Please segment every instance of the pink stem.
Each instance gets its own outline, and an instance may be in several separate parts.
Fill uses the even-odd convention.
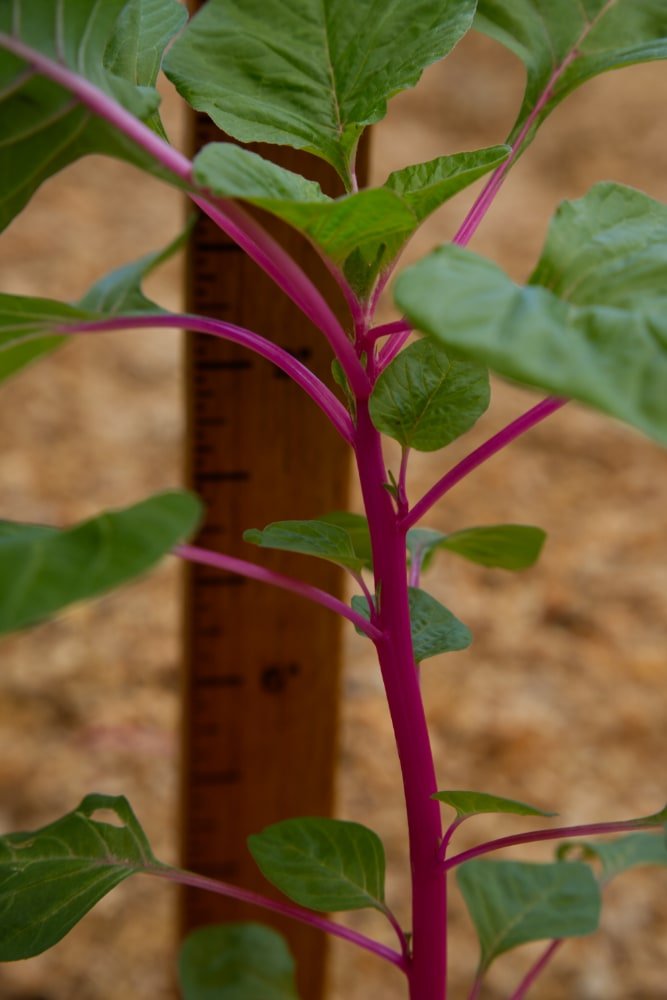
[[[313,399],[346,441],[351,443],[353,435],[353,424],[346,409],[328,388],[310,370],[287,351],[258,334],[230,323],[212,318],[186,314],[158,314],[112,317],[108,319],[64,324],[54,329],[56,333],[81,334],[144,328],[178,328],[212,335],[246,347],[275,365],[282,370]]]
[[[369,342],[374,342],[379,339],[385,337],[408,333],[412,333],[412,326],[407,320],[403,319],[394,321],[374,327],[368,332],[368,338]]]
[[[384,345],[379,354],[378,359],[378,367],[380,371],[387,367],[400,351],[408,340],[412,332],[412,328],[407,328],[396,334]]]
[[[468,1000],[478,1000],[482,989],[484,969],[477,974],[468,997]]]
[[[532,831],[526,833],[508,836],[483,843],[444,860],[442,866],[444,870],[449,870],[477,857],[509,847],[523,844],[560,839],[567,839],[595,835],[605,835],[644,829],[655,828],[656,824],[655,819],[648,818],[644,820],[617,821],[556,828],[548,830]]]
[[[407,529],[414,526],[428,511],[431,507],[451,489],[474,470],[521,435],[564,406],[567,400],[556,397],[548,397],[515,420],[474,450],[443,476],[415,505],[403,520],[403,526]]]
[[[192,200],[256,262],[326,336],[356,392],[369,392],[368,380],[349,340],[326,300],[290,255],[246,212],[231,201],[206,197],[199,192],[188,191]],[[193,187],[192,162],[109,96],[85,79],[58,62],[36,51],[16,38],[0,32],[0,45],[26,61],[39,72],[67,89],[96,115],[106,121],[136,144],[189,188]]]
[[[540,975],[564,942],[563,939],[554,939],[548,946],[541,956],[529,970],[515,991],[511,995],[510,1000],[524,1000],[528,991],[538,977]]]
[[[439,805],[432,797],[437,788],[434,764],[417,672],[414,667],[405,562],[405,534],[400,525],[391,497],[385,488],[387,478],[379,434],[371,422],[367,401],[358,400],[355,451],[372,544],[378,619],[383,634],[377,643],[378,655],[394,731],[402,774],[409,834],[412,881],[412,934],[413,952],[408,971],[411,1000],[443,1000],[446,990],[446,885],[437,856],[442,833]]]
[[[323,606],[346,618],[376,643],[383,637],[381,631],[362,616],[337,598],[322,590],[298,580],[238,558],[218,553],[190,545],[184,544],[176,546],[172,553],[189,561],[210,566],[223,571],[234,573],[276,586],[299,595]]]
[[[453,239],[453,243],[465,247],[474,234],[493,202],[509,170],[519,156],[526,139],[539,115],[551,98],[556,84],[564,72],[577,56],[576,46],[564,59],[551,75],[544,90],[525,121],[514,142],[509,157],[494,171],[476,200]]]
[[[260,894],[190,872],[164,867],[147,870],[149,874],[156,875],[176,883],[189,886],[218,894],[274,912],[308,925],[348,941],[392,963],[405,972],[407,963],[405,956],[355,931],[308,910],[291,904],[271,899]],[[403,944],[402,931],[399,938]]]

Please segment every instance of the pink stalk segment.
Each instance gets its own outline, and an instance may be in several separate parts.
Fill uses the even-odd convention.
[[[298,580],[241,559],[194,546],[185,544],[176,546],[172,553],[188,561],[210,566],[217,569],[237,574],[287,590],[321,605],[349,620],[375,642],[381,640],[382,634],[378,628],[337,598],[318,588]]]
[[[536,980],[546,967],[564,942],[563,939],[553,939],[540,957],[528,971],[515,991],[511,995],[510,1000],[524,1000],[529,990]]]
[[[406,959],[404,955],[360,933],[346,927],[316,913],[293,904],[271,899],[260,894],[223,882],[193,873],[176,869],[165,867],[150,869],[150,874],[159,876],[169,881],[218,894],[271,911],[316,928],[354,944],[392,963],[405,972],[406,968]]]
[[[471,452],[444,475],[414,506],[403,520],[403,526],[406,530],[414,526],[438,500],[474,470],[521,435],[564,406],[569,401],[558,397],[548,397],[523,414]]]
[[[597,835],[605,835],[656,828],[655,818],[651,817],[644,820],[638,819],[587,824],[533,831],[521,834],[511,835],[485,842],[442,861],[442,868],[447,871],[473,859],[509,847],[523,844],[560,839],[566,839]]]
[[[0,45],[24,60],[37,71],[68,90],[97,116],[103,119],[141,148],[185,185],[192,200],[256,262],[326,336],[356,392],[369,392],[368,381],[351,342],[324,297],[290,255],[246,212],[233,202],[209,197],[199,190],[193,190],[192,162],[104,92],[65,66],[26,45],[19,39],[0,32]]]
[[[372,424],[367,402],[358,400],[357,425],[354,445],[362,491],[372,542],[378,622],[382,631],[376,645],[394,731],[402,774],[409,834],[412,881],[412,935],[413,951],[408,971],[411,1000],[443,1000],[446,989],[446,894],[442,868],[438,862],[438,850],[442,837],[440,807],[432,797],[437,788],[435,770],[412,645],[405,560],[405,531],[401,526],[390,495],[385,488],[387,480],[379,433]]]
[[[313,399],[345,440],[351,442],[353,434],[352,421],[346,409],[328,388],[304,365],[287,351],[258,334],[236,325],[220,320],[188,314],[166,314],[158,313],[124,317],[112,317],[106,319],[59,326],[54,331],[59,334],[85,334],[145,328],[174,328],[209,334],[243,346],[269,361],[282,370]]]

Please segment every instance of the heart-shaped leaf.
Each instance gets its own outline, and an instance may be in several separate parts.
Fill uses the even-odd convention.
[[[157,110],[160,98],[154,86],[165,46],[186,20],[185,7],[176,0],[105,0],[91,5],[90,0],[32,0],[28,3],[6,0],[0,6],[0,131],[3,143],[2,185],[0,191],[0,231],[22,210],[42,182],[79,157],[92,153],[102,153],[125,159],[174,182],[174,178],[159,168],[151,157],[73,98],[71,91],[49,79],[50,66],[56,75],[62,70],[85,81],[161,133]],[[38,73],[29,65],[32,52],[42,59]]]
[[[488,374],[485,368],[453,357],[437,342],[423,339],[412,344],[402,351],[382,373],[376,382],[370,401],[371,418],[377,429],[397,440],[405,448],[414,448],[421,451],[432,451],[444,447],[467,431],[487,409],[490,398]]]
[[[24,959],[41,953],[56,943],[109,891],[132,874],[163,868],[153,855],[145,835],[126,799],[107,795],[88,795],[75,810],[40,830],[0,837],[0,962]],[[115,814],[112,823],[95,817],[100,810]]]
[[[275,522],[262,529],[248,529],[243,534],[243,539],[247,542],[263,547],[315,556],[335,563],[353,571],[358,572],[367,566],[367,557],[356,554],[352,537],[341,525],[324,520],[295,520]]]
[[[305,149],[328,160],[345,180],[350,182],[350,161],[363,128],[383,118],[388,98],[416,83],[425,67],[445,56],[469,29],[474,12],[475,0],[439,3],[424,0],[293,0],[288,5],[282,0],[209,0],[174,44],[165,61],[165,71],[185,99],[198,110],[205,111],[224,132],[244,142],[264,141]]]
[[[558,862],[550,864],[536,864],[508,861],[475,861],[464,863],[457,871],[457,880],[477,932],[481,946],[480,967],[483,971],[501,954],[530,941],[587,935],[597,929],[601,905],[599,888],[589,866],[580,862]]]
[[[301,905],[317,911],[330,912],[371,907],[386,912],[384,897],[385,854],[381,841],[374,832],[357,823],[325,818],[300,818],[279,822],[248,838],[248,845],[252,855],[265,877],[290,898]]]
[[[507,47],[524,62],[527,72],[526,89],[522,106],[509,141],[517,136],[543,95],[547,95],[543,105],[533,116],[533,131],[567,95],[586,81],[603,72],[631,64],[667,57],[667,7],[657,0],[562,0],[480,0],[474,26]]]
[[[609,841],[568,841],[560,845],[557,852],[558,858],[567,858],[574,852],[585,860],[596,861],[600,864],[600,882],[604,884],[620,874],[635,867],[648,866],[667,866],[667,847],[665,832],[658,833],[635,833]]]
[[[170,491],[159,494],[125,509],[107,512],[72,527],[61,530],[48,526],[0,521],[0,634],[23,628],[44,620],[72,603],[99,595],[132,579],[148,570],[177,544],[193,532],[201,515],[201,505],[194,495],[180,491]]]
[[[485,793],[460,790],[444,790],[436,793],[431,797],[445,803],[455,809],[459,819],[485,813],[499,813],[519,815],[550,817],[558,814],[545,811],[518,801]]]
[[[552,223],[541,258],[526,288],[516,285],[494,264],[456,246],[442,247],[400,277],[396,289],[396,302],[417,328],[436,337],[453,351],[517,381],[585,402],[641,429],[660,442],[667,443],[667,208],[634,189],[606,183],[595,186],[582,200],[562,203]]]
[[[505,524],[471,528],[445,534],[426,528],[411,529],[407,536],[407,544],[411,559],[426,569],[430,564],[435,553],[442,548],[483,566],[516,571],[535,565],[547,536],[541,528],[523,525]]]
[[[259,924],[244,923],[207,926],[193,931],[186,939],[182,947],[179,960],[179,978],[184,1000],[298,1000],[295,982],[295,964],[284,938],[274,930]]]

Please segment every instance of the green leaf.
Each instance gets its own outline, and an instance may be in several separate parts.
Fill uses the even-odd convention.
[[[197,183],[217,196],[244,200],[277,216],[304,234],[337,265],[348,269],[356,263],[359,273],[355,286],[367,292],[380,271],[389,265],[426,217],[447,200],[503,161],[509,150],[503,146],[438,158],[428,163],[412,166],[391,174],[383,187],[365,190],[336,199],[326,196],[318,184],[275,164],[248,150],[231,143],[215,143],[205,147],[194,160],[194,178]]]
[[[164,249],[147,255],[112,272],[93,285],[78,303],[71,305],[53,300],[0,293],[0,381],[12,375],[34,360],[52,351],[67,340],[64,336],[47,336],[50,332],[67,326],[75,328],[79,324],[115,317],[148,314],[164,314],[165,310],[148,299],[142,291],[142,282],[152,271],[181,248],[189,230],[187,229]]]
[[[395,358],[377,380],[370,401],[370,413],[376,428],[394,438],[405,448],[414,448],[421,451],[432,451],[444,447],[467,431],[487,409],[491,397],[487,370],[478,365],[452,358],[436,341],[422,339],[410,345]]]
[[[440,653],[463,650],[471,644],[472,636],[469,629],[445,607],[425,591],[411,587],[408,591],[414,657],[417,663]],[[351,603],[354,610],[370,621],[370,613],[366,597],[357,595],[353,597]]]
[[[245,923],[208,926],[193,931],[186,939],[181,950],[179,962],[180,983],[184,1000],[298,1000],[295,982],[295,964],[284,937],[270,928],[259,924]]]
[[[99,595],[145,572],[195,529],[201,510],[199,501],[191,494],[179,491],[171,491],[159,494],[125,509],[107,512],[67,529],[0,521],[0,634],[23,628],[44,620],[72,603]]]
[[[492,568],[500,568],[514,571],[524,569],[534,565],[538,558],[546,537],[544,530],[532,526],[505,524],[464,529],[450,534],[445,534],[429,529],[412,529],[408,532],[407,541],[412,560],[419,562],[426,567],[437,550],[445,549],[476,563]]]
[[[93,4],[86,0],[32,0],[28,3],[13,2],[0,5],[0,134],[2,138],[2,165],[0,191],[0,231],[22,210],[43,181],[85,154],[102,153],[129,161],[174,183],[174,177],[157,165],[152,158],[74,99],[70,91],[52,82],[47,76],[35,74],[13,48],[16,41],[87,81],[105,95],[162,133],[157,114],[160,97],[154,85],[165,45],[186,20],[185,8],[176,0],[106,0]]]
[[[328,560],[353,571],[358,572],[367,566],[367,559],[355,552],[352,539],[343,526],[320,519],[313,520],[291,520],[272,523],[262,530],[256,529],[247,529],[243,534],[243,539],[247,542],[263,547],[301,553]]]
[[[32,957],[54,945],[110,890],[134,873],[164,868],[154,857],[144,833],[125,797],[87,795],[75,810],[55,822],[36,831],[0,836],[0,961],[10,961]],[[110,811],[115,814],[113,823],[94,817],[99,810]]]
[[[524,62],[528,73],[523,103],[509,140],[515,139],[543,94],[551,87],[551,93],[532,124],[532,133],[566,96],[586,81],[603,72],[628,65],[667,57],[667,9],[661,0],[539,0],[479,0],[475,26],[508,48]]]
[[[545,811],[518,801],[485,793],[460,790],[444,790],[436,793],[431,797],[445,803],[455,809],[459,819],[485,813],[499,813],[531,816],[554,817],[556,813]]]
[[[334,525],[344,530],[348,536],[355,554],[363,563],[363,567],[371,571],[373,566],[372,555],[372,547],[367,518],[360,514],[344,511],[335,511],[321,516],[319,520],[328,524]]]
[[[667,208],[637,190],[603,182],[578,201],[562,203],[551,225],[541,258],[526,288],[513,283],[496,265],[454,245],[441,248],[401,276],[396,287],[396,300],[415,327],[440,339],[448,348],[509,378],[582,401],[635,426],[662,443],[667,442]]]
[[[481,949],[480,968],[485,971],[496,957],[524,943],[546,939],[581,936],[594,932],[599,923],[600,903],[599,888],[589,866],[579,862],[558,862],[551,864],[536,864],[508,861],[488,861],[474,860],[461,865],[457,872],[457,880],[479,937]]]
[[[563,859],[575,852],[584,860],[594,860],[600,863],[600,882],[604,884],[620,874],[635,867],[648,866],[667,866],[667,846],[664,832],[659,834],[649,833],[635,833],[609,841],[600,842],[586,841],[568,841],[558,846],[558,857]]]
[[[288,5],[282,0],[210,0],[174,44],[165,61],[165,71],[185,99],[198,110],[205,111],[223,131],[243,142],[262,141],[300,147],[329,161],[349,184],[350,161],[363,127],[384,117],[388,98],[416,83],[425,67],[445,56],[469,29],[475,9],[474,0],[451,0],[436,4],[429,0],[293,0]]]
[[[356,823],[325,818],[300,818],[279,822],[248,838],[250,852],[265,877],[290,898],[301,905],[317,911],[330,912],[371,907],[386,913],[384,897],[385,856],[381,841],[373,831]]]

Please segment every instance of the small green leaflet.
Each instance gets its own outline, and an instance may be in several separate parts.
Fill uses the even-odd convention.
[[[180,491],[168,491],[121,510],[107,512],[72,527],[61,530],[47,526],[0,521],[0,635],[41,622],[72,603],[97,596],[132,579],[148,570],[174,547],[193,533],[201,514],[201,505],[194,495]]]
[[[363,515],[345,511],[335,511],[321,516],[319,520],[326,523],[340,527],[346,532],[350,540],[356,556],[363,561],[364,568],[372,570],[372,547],[367,518]]]
[[[417,663],[441,653],[464,650],[472,643],[472,637],[470,630],[444,606],[425,591],[412,587],[408,590],[412,636],[413,652]],[[354,596],[351,603],[354,610],[370,620],[368,602],[364,596]]]
[[[158,870],[164,868],[153,856],[147,839],[126,799],[107,795],[87,795],[75,810],[55,822],[36,831],[0,836],[0,962],[28,958],[41,953],[56,943],[109,891],[129,876],[138,872]],[[94,816],[100,810],[111,810],[120,824],[101,821]]]
[[[532,128],[533,132],[566,96],[586,81],[603,72],[636,63],[667,58],[667,6],[658,0],[536,0],[480,0],[474,26],[507,47],[524,62],[527,72],[527,82],[523,103],[509,140],[515,139],[542,95],[551,86],[551,95],[537,115]]]
[[[559,859],[567,859],[573,852],[584,861],[597,861],[600,865],[600,883],[605,884],[618,875],[633,868],[643,866],[667,866],[667,845],[664,831],[658,834],[652,833],[635,833],[609,841],[569,841],[559,845],[557,855]]]
[[[301,553],[328,560],[357,573],[368,566],[368,557],[365,551],[361,555],[355,551],[353,537],[344,526],[324,519],[314,520],[291,520],[272,523],[262,530],[250,529],[243,532],[243,539],[247,542],[263,547]]]
[[[481,792],[458,790],[446,790],[435,793],[432,797],[454,808],[459,819],[485,813],[501,813],[525,816],[531,816],[554,817],[556,813],[545,811],[518,801]]]
[[[447,550],[486,567],[517,571],[534,565],[540,554],[546,535],[542,529],[530,526],[506,524],[470,528],[447,534],[424,528],[411,529],[406,538],[411,560],[427,568],[436,552],[441,549]]]
[[[299,230],[335,264],[357,273],[356,288],[358,292],[368,292],[379,273],[389,265],[426,217],[448,199],[498,165],[507,157],[508,147],[502,146],[437,158],[431,162],[405,168],[390,175],[385,185],[333,199],[323,194],[320,185],[232,143],[215,143],[205,147],[194,160],[194,178],[197,183],[217,196],[244,200],[271,213]]]
[[[508,861],[472,860],[457,868],[457,881],[478,934],[481,949],[480,970],[485,971],[496,957],[522,944],[532,941],[580,936],[591,933],[597,929],[601,904],[599,888],[589,866],[580,862],[557,862],[550,864],[536,864]]]
[[[325,818],[300,818],[279,822],[248,838],[250,852],[264,875],[288,897],[301,905],[317,911],[331,912],[372,907],[386,913],[384,898],[385,855],[381,841],[374,832],[357,823]]]
[[[295,982],[295,964],[284,938],[270,927],[252,923],[206,926],[195,930],[186,939],[181,950],[179,962],[179,978],[184,1000],[298,1000]]]
[[[46,299],[0,293],[0,382],[33,361],[57,348],[67,339],[63,336],[44,336],[56,329],[114,317],[148,314],[166,314],[164,310],[146,297],[142,290],[142,282],[150,273],[182,247],[189,228],[162,250],[147,254],[138,260],[118,268],[92,286],[79,302],[72,305]]]
[[[388,98],[417,83],[425,67],[444,57],[470,28],[475,8],[474,0],[370,0],[256,0],[209,0],[174,44],[165,61],[165,72],[185,99],[197,110],[205,111],[224,132],[243,142],[271,142],[304,149],[330,161],[349,187],[351,161],[362,129],[384,117]]]
[[[160,98],[154,86],[165,46],[186,20],[186,12],[179,0],[109,0],[91,5],[90,0],[69,0],[65,6],[60,0],[11,0],[0,5],[0,131],[3,148],[3,181],[0,193],[0,230],[4,229],[28,202],[43,181],[82,156],[97,152],[125,159],[174,183],[173,175],[159,167],[152,158],[78,102],[69,91],[42,75],[32,72],[12,48],[15,41],[81,77],[163,135],[157,112]]]
[[[376,428],[394,438],[405,448],[413,448],[422,451],[434,451],[447,445],[471,428],[488,407],[491,398],[487,370],[476,364],[451,357],[441,345],[431,339],[422,339],[403,349],[379,377],[370,399],[370,414]]]
[[[552,221],[543,253],[527,287],[515,285],[496,265],[454,245],[442,247],[400,277],[396,286],[396,302],[415,327],[438,338],[446,347],[509,378],[587,403],[636,427],[662,443],[667,443],[667,208],[642,193],[618,184],[597,184],[581,200],[563,203]]]

